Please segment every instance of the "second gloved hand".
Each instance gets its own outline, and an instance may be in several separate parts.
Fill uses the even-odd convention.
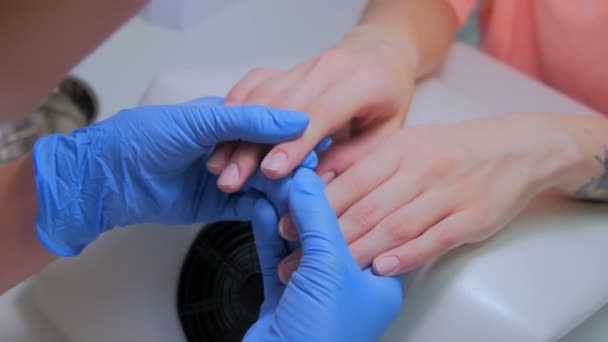
[[[40,139],[33,152],[39,201],[37,228],[41,242],[54,253],[64,256],[76,255],[103,232],[113,227],[141,223],[181,224],[202,223],[224,220],[237,220],[250,219],[257,195],[250,193],[230,196],[218,190],[216,176],[207,171],[206,162],[218,142],[239,140],[268,144],[274,144],[295,138],[305,131],[309,118],[305,113],[270,109],[260,106],[223,106],[222,98],[204,98],[192,102],[176,105],[150,106],[126,110],[109,119],[66,135],[53,135]]]
[[[264,199],[258,200],[255,209],[253,223],[254,234],[262,271],[264,288],[264,300],[258,320],[243,339],[247,341],[378,341],[399,312],[403,295],[400,280],[396,278],[375,276],[369,269],[362,271],[352,257],[340,230],[336,216],[324,194],[322,180],[310,169],[300,168],[296,172],[289,190],[289,207],[301,240],[303,255],[298,268],[285,287],[278,278],[277,265],[287,253],[284,242],[277,233],[278,216],[273,206]]]

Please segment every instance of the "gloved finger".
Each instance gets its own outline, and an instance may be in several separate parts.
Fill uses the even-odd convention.
[[[238,145],[238,143],[234,142],[226,142],[218,144],[215,149],[211,155],[208,159],[206,164],[208,169],[212,174],[219,175],[228,163],[230,157]]]
[[[332,138],[330,137],[326,137],[320,141],[314,149],[315,152],[320,153],[324,152],[330,148],[332,146],[333,142]]]
[[[242,140],[255,143],[274,144],[284,141],[293,139],[301,135],[305,130],[309,122],[308,114],[301,112],[273,109],[264,106],[254,105],[244,106],[202,107],[193,106],[184,111],[189,124],[187,127],[191,129],[191,136],[195,139],[201,139],[202,145],[208,147],[213,146],[220,142]]]
[[[254,214],[253,210],[258,199],[262,196],[260,192],[255,190],[250,190],[246,192],[240,193],[229,198],[223,208],[223,210],[220,215],[220,219],[224,221],[249,221]],[[197,221],[204,223],[205,209],[203,209],[204,203],[200,203],[201,213]],[[212,201],[222,201],[218,198],[205,198],[203,202]],[[218,192],[218,196],[226,196],[226,195]]]
[[[409,271],[419,267],[432,259],[441,255],[465,243],[469,227],[475,226],[475,217],[468,211],[464,210],[451,215],[438,223],[416,238],[394,249],[381,254],[374,259],[373,264],[373,269],[376,274],[383,275],[394,275]]]
[[[287,178],[279,180],[271,180],[262,174],[261,170],[258,169],[246,182],[241,189],[242,192],[248,192],[254,190],[263,193],[266,199],[270,202],[277,213],[282,216],[287,212],[288,204],[288,196],[291,183],[291,179]]]
[[[278,228],[280,236],[284,239],[288,241],[295,241],[299,239],[299,237],[296,229],[290,214],[288,213],[280,219]]]
[[[255,68],[251,70],[229,90],[225,100],[226,104],[235,105],[244,103],[251,92],[262,83],[283,73],[281,71],[268,68]]]
[[[265,198],[261,198],[255,203],[254,214],[252,224],[256,248],[260,264],[260,269],[263,280],[265,298],[271,298],[282,286],[277,273],[277,266],[286,253],[285,245],[276,230],[278,218],[271,204]]]
[[[303,253],[303,258],[310,257],[320,254],[323,256],[332,255],[343,257],[351,257],[346,244],[338,225],[337,218],[324,193],[324,185],[320,178],[311,169],[299,168],[296,172],[293,178],[289,193],[289,208],[301,241]]]
[[[386,276],[377,276],[370,267],[362,271],[364,281],[373,282],[374,296],[372,302],[383,309],[383,314],[389,317],[397,317],[401,310],[401,306],[403,299],[403,276],[394,276],[390,277]]]
[[[185,102],[187,104],[196,104],[201,105],[216,106],[220,106],[224,104],[224,99],[223,97],[215,96],[206,96],[198,98]]]
[[[218,180],[218,186],[223,192],[232,193],[238,191],[246,181],[256,170],[261,157],[267,148],[265,145],[250,143],[241,141],[231,155],[225,167],[221,172],[220,178]]]
[[[292,275],[297,269],[301,259],[302,253],[301,248],[296,249],[290,254],[279,262],[277,270],[279,279],[284,284],[288,283]]]
[[[318,164],[318,160],[317,153],[314,152],[316,151],[313,151],[309,152],[301,163],[298,167],[303,167],[314,170],[317,166]]]
[[[280,219],[278,228],[280,236],[284,239],[290,242],[298,241],[299,237],[292,219],[288,211],[284,216]],[[303,167],[308,167],[312,169],[316,169],[316,163],[314,167],[309,167],[306,161],[308,157],[302,164]],[[326,184],[329,183],[323,179]]]

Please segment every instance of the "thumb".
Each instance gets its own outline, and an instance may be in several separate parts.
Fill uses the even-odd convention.
[[[347,256],[351,258],[346,242],[341,232],[336,215],[324,193],[324,183],[311,169],[301,168],[296,171],[289,194],[289,202],[290,212],[301,242],[302,247],[303,259],[320,252],[324,254],[331,254],[342,257]]]
[[[296,138],[304,132],[309,122],[308,115],[302,112],[275,109],[258,105],[234,106],[191,106],[192,113],[191,122],[195,127],[196,139],[201,139],[204,146],[213,146],[220,142],[241,140],[256,143],[275,144]]]
[[[277,292],[283,286],[278,277],[277,268],[278,264],[287,253],[285,246],[276,229],[278,221],[277,216],[271,204],[265,198],[261,198],[256,202],[252,222],[255,243],[260,265],[260,270],[262,274],[265,300],[268,300],[275,297]]]

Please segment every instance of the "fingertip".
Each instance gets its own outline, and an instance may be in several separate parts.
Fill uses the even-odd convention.
[[[220,175],[221,171],[223,170],[220,165],[216,164],[209,163],[209,160],[206,165],[208,171],[214,175]]]
[[[331,170],[326,172],[325,172],[320,175],[321,178],[325,184],[329,184],[336,178],[337,174],[335,171]]]
[[[279,222],[279,233],[283,239],[290,241],[295,241],[299,238],[298,237],[297,231],[296,231],[290,214],[285,214],[287,215],[283,216]]]
[[[273,220],[276,221],[277,217],[273,207],[265,197],[261,196],[255,199],[254,208],[254,224],[260,220],[264,222],[268,222]]]
[[[325,184],[321,179],[314,171],[307,168],[299,168],[295,173],[292,186],[297,190],[303,192],[310,194],[323,194],[323,189],[325,188]]]
[[[218,179],[217,184],[219,188],[223,191],[227,193],[233,193],[239,190],[242,184],[240,177],[241,177],[238,165],[235,163],[230,163],[221,173]]]
[[[393,276],[397,274],[401,271],[402,266],[398,257],[394,255],[387,255],[385,256],[381,256],[377,258],[373,261],[372,267],[375,274],[382,276]]]
[[[303,127],[307,127],[310,122],[310,118],[308,114],[304,112],[283,109],[279,109],[266,106],[258,105],[252,105],[250,106],[262,107],[268,110],[274,119],[274,124],[281,128],[289,128],[290,126],[294,126],[299,128]]]
[[[311,169],[315,169],[318,165],[318,160],[317,153],[314,151],[310,151],[306,156],[302,162],[300,163],[299,167],[303,167]]]
[[[261,168],[264,174],[268,177],[272,179],[276,179],[285,177],[290,171],[287,170],[288,166],[288,157],[286,152],[280,150],[272,149],[269,153],[263,160],[261,164]]]
[[[285,258],[280,262],[278,266],[277,271],[279,278],[283,284],[287,284],[289,281],[293,273],[297,270],[300,260],[300,255],[297,253],[292,253]]]

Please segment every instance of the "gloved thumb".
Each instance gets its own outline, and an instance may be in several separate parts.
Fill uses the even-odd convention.
[[[234,141],[241,140],[256,143],[275,144],[296,138],[304,132],[309,122],[309,116],[302,112],[274,109],[259,105],[233,106],[205,106],[189,105],[193,115],[190,119],[197,134],[196,138],[201,139],[204,146],[209,147],[224,141]]]
[[[320,252],[324,255],[332,254],[341,257],[351,257],[345,240],[340,229],[336,215],[324,193],[324,183],[312,170],[305,168],[299,168],[294,175],[289,194],[289,204],[290,212],[301,242],[303,259]]]
[[[282,258],[286,255],[285,245],[279,235],[276,228],[278,221],[277,215],[271,204],[264,198],[259,198],[256,203],[252,220],[252,225],[255,243],[260,265],[260,270],[262,274],[265,301],[269,301],[277,292],[282,286],[277,273],[277,266]],[[277,303],[266,303],[272,307],[276,306]]]

